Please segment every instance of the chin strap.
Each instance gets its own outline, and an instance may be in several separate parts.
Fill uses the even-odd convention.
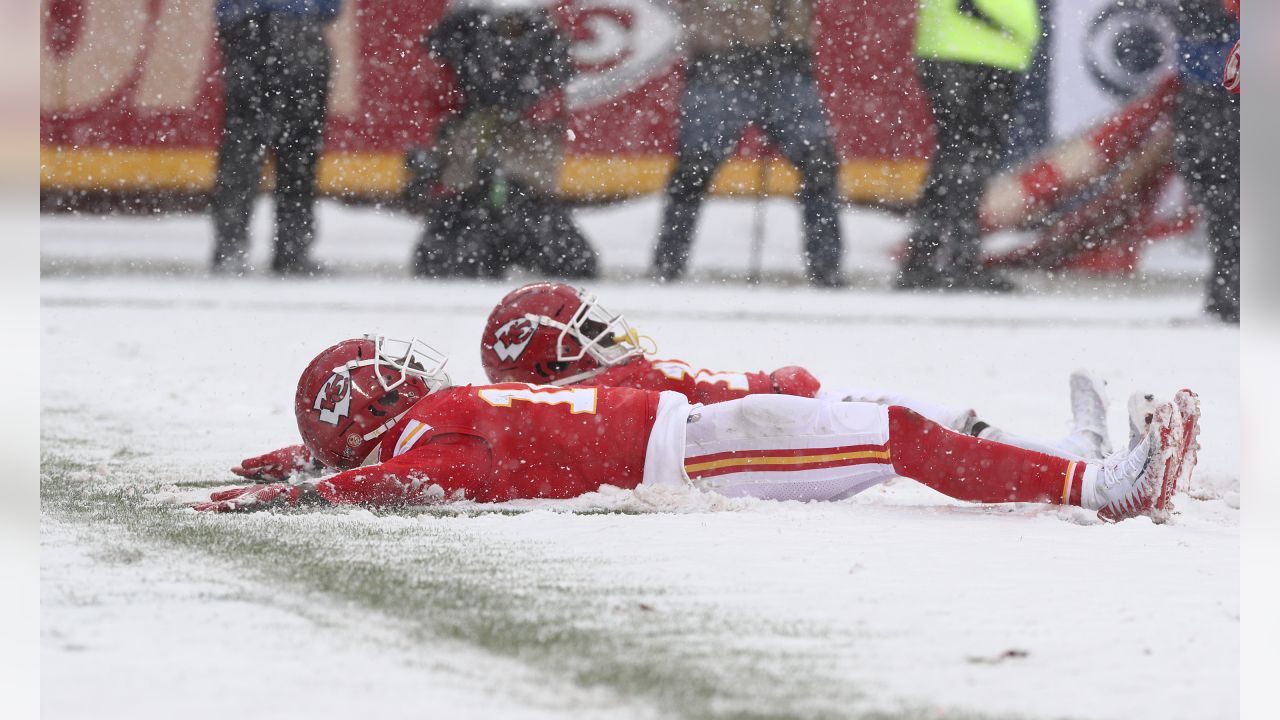
[[[610,366],[599,366],[589,370],[569,376],[552,380],[549,384],[555,386],[561,386],[572,385],[596,376],[609,369]]]
[[[624,345],[628,345],[638,350],[645,355],[653,355],[657,353],[658,348],[655,340],[650,336],[642,335],[634,328],[629,328],[627,332],[623,334],[616,335],[612,338],[615,344]]]
[[[381,424],[369,432],[363,435],[362,438],[366,442],[377,438],[396,425],[411,408],[407,409]]]

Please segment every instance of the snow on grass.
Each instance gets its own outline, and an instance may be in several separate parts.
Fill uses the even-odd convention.
[[[525,717],[1218,717],[1238,712],[1239,333],[1202,319],[1197,281],[1171,274],[1153,288],[1065,282],[1050,293],[1001,298],[901,295],[872,287],[836,293],[773,285],[694,284],[657,288],[616,276],[591,288],[659,342],[660,354],[716,369],[756,369],[803,363],[830,386],[877,387],[974,407],[990,422],[1028,435],[1055,438],[1068,428],[1067,372],[1083,365],[1112,380],[1111,436],[1122,445],[1128,391],[1194,388],[1203,401],[1200,466],[1171,523],[1159,527],[1143,519],[1108,526],[1080,509],[965,505],[901,479],[837,504],[775,503],[682,491],[605,489],[577,499],[374,512],[352,509],[206,517],[181,505],[237,481],[226,470],[244,456],[296,441],[291,394],[302,364],[332,341],[366,332],[421,336],[451,354],[450,373],[461,382],[482,381],[477,346],[484,318],[511,283],[421,282],[381,275],[407,253],[415,230],[408,220],[328,206],[322,256],[344,272],[319,282],[207,278],[199,272],[209,248],[207,219],[46,218],[43,246],[41,408],[44,462],[42,493],[43,685],[46,710],[61,717],[186,715]],[[580,212],[594,240],[613,233],[609,252],[625,268],[643,266],[651,202]],[[846,213],[846,227],[864,230],[866,246],[888,246],[901,225],[878,214]],[[705,248],[702,272],[733,272],[734,240]],[[725,228],[742,221],[741,203],[709,208]],[[858,249],[849,262],[879,273],[872,251]],[[766,252],[767,268],[789,273],[782,250]],[[339,231],[361,232],[361,243],[341,242]]]

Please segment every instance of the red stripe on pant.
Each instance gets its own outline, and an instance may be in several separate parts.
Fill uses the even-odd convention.
[[[1070,460],[973,437],[952,431],[902,406],[890,406],[889,411],[889,441],[893,467],[899,475],[918,481],[952,498],[975,502],[1027,502],[1060,503]],[[1079,478],[1083,477],[1085,463],[1078,462],[1068,503],[1078,505],[1080,501]]]

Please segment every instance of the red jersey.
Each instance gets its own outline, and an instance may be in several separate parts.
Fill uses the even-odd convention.
[[[680,360],[652,360],[646,357],[637,357],[627,362],[610,368],[580,384],[592,386],[625,387],[657,391],[674,391],[682,394],[692,403],[712,404],[740,398],[747,395],[777,393],[813,397],[818,389],[817,380],[801,368],[784,368],[774,373],[754,372],[718,372],[694,368]],[[810,379],[813,383],[775,383],[775,376],[782,370],[798,371]]]
[[[324,498],[334,503],[416,503],[460,499],[491,503],[520,498],[566,498],[597,490],[603,483],[631,488],[642,482],[647,444],[655,419],[660,394],[631,388],[535,386],[518,382],[493,385],[452,387],[430,395],[414,405],[384,437],[379,448],[380,464],[345,471],[319,482],[317,488]]]

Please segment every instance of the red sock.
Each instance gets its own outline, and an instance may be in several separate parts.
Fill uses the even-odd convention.
[[[889,411],[889,443],[893,467],[899,475],[913,479],[956,499],[977,502],[1035,502],[1080,505],[1081,485],[1086,464],[995,442],[980,439],[952,431],[902,406],[890,406]]]

